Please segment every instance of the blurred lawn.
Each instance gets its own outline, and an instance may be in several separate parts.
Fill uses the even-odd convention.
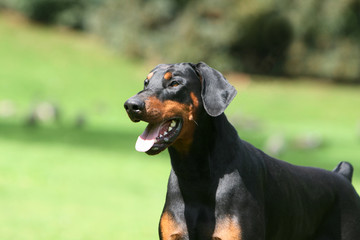
[[[0,100],[7,99],[13,101],[16,107],[16,115],[9,118],[0,119],[0,240],[81,239],[157,239],[157,225],[164,201],[170,165],[167,152],[153,158],[134,151],[134,144],[137,137],[145,127],[144,123],[133,124],[128,120],[122,105],[127,98],[141,89],[143,80],[150,68],[140,63],[119,58],[105,49],[97,39],[63,30],[33,26],[16,17],[2,14],[0,20]],[[239,135],[262,149],[267,137],[280,133],[286,138],[286,146],[281,158],[294,163],[331,169],[340,161],[351,161],[355,168],[354,184],[360,191],[360,143],[358,126],[360,119],[360,88],[353,86],[337,86],[324,83],[313,83],[309,81],[284,81],[254,77],[234,77],[234,83],[239,93],[226,112],[236,126],[240,126],[244,118],[250,118],[259,125],[250,131],[239,127]],[[24,121],[31,108],[40,101],[56,102],[61,111],[61,124],[48,123],[35,128],[24,127]],[[310,132],[323,136],[323,147],[311,151],[296,149],[291,142],[298,136]],[[79,113],[85,116],[87,124],[83,129],[75,129],[74,120]]]

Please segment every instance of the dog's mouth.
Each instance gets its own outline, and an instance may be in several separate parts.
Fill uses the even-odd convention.
[[[154,155],[159,153],[165,149],[175,141],[179,134],[182,128],[182,118],[174,118],[176,119],[172,119],[159,123],[149,123],[145,130],[138,138],[135,147],[136,150],[140,152],[145,152],[150,155]]]

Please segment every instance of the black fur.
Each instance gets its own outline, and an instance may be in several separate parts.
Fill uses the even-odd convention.
[[[148,87],[148,94],[156,94],[158,98],[165,100],[169,98],[181,102],[190,102],[189,91],[195,92],[201,101],[196,120],[197,126],[194,133],[190,149],[186,152],[181,152],[172,146],[168,148],[170,154],[172,168],[169,179],[168,188],[163,214],[168,214],[178,229],[170,236],[165,236],[164,231],[173,229],[159,229],[161,239],[203,240],[228,240],[232,239],[251,240],[356,240],[360,239],[360,199],[351,183],[353,169],[349,163],[341,163],[333,172],[316,168],[296,166],[271,157],[239,138],[235,129],[228,121],[223,112],[237,92],[219,72],[202,63],[194,64],[183,63],[171,65],[161,65],[167,72],[170,67],[174,72],[187,73],[180,78],[184,85],[176,91],[171,93],[161,85],[164,81],[154,80]],[[226,234],[215,232],[223,219],[229,219],[236,224],[239,231],[235,231],[229,226]],[[142,99],[144,93],[139,93]]]

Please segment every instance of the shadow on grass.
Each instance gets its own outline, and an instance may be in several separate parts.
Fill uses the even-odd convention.
[[[123,153],[128,152],[135,152],[134,146],[137,138],[137,134],[130,131],[122,131],[119,129],[110,130],[106,129],[93,129],[89,128],[79,129],[67,126],[51,127],[28,127],[18,124],[0,122],[0,138],[7,140],[28,143],[37,143],[45,145],[64,145],[76,147],[109,151],[114,151]],[[324,168],[330,170],[334,169],[338,163],[345,159],[336,159],[330,160],[326,158],[329,145],[324,147],[312,150],[296,150],[290,147],[283,155],[278,158],[297,165],[314,166]],[[240,131],[240,137],[263,150],[265,135],[258,133],[256,134],[244,133]],[[350,161],[358,172],[359,166],[357,162]]]
[[[126,151],[133,150],[137,135],[127,132],[123,132],[118,129],[116,130],[86,129],[78,129],[71,127],[62,126],[56,127],[28,127],[16,124],[6,123],[0,122],[0,137],[3,139],[32,143],[39,143],[47,145],[53,144],[55,145],[60,144],[78,147],[117,151]]]

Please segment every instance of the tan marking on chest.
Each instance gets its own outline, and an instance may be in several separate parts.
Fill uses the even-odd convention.
[[[164,240],[181,240],[185,234],[183,229],[179,224],[175,222],[173,218],[169,213],[165,212],[162,216],[160,222],[160,229],[161,239]]]
[[[241,229],[238,221],[235,217],[231,217],[229,216],[222,219],[218,222],[216,224],[215,230],[213,235],[212,240],[241,240]]]

